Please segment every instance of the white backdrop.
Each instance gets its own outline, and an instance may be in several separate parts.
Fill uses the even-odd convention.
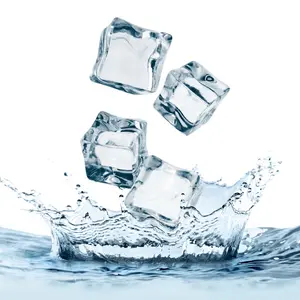
[[[283,161],[281,173],[268,187],[261,202],[254,210],[248,226],[292,226],[300,224],[299,211],[298,175],[300,166],[298,132],[300,123],[299,114],[299,30],[300,26],[298,1],[187,1],[126,1],[30,1],[0,1],[0,176],[8,178],[24,189],[30,188],[51,190],[49,201],[63,206],[76,199],[66,195],[68,189],[56,178],[65,171],[73,173],[76,182],[84,183],[89,190],[108,206],[116,205],[118,191],[106,185],[95,184],[86,180],[79,141],[101,109],[123,117],[144,118],[148,123],[148,151],[179,167],[192,168],[196,163],[206,179],[217,179],[221,176],[230,181],[236,180],[255,165],[257,157],[270,154]],[[198,61],[220,79],[230,86],[231,90],[209,123],[188,137],[175,130],[151,107],[158,93],[145,96],[131,95],[91,82],[89,78],[97,53],[100,34],[116,15],[140,26],[170,33],[174,37],[163,71],[159,91],[169,70],[180,66],[192,60]],[[20,210],[25,204],[0,186],[0,226],[40,233],[50,233],[39,217]]]

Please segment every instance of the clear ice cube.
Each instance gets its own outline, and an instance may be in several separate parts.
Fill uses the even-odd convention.
[[[149,156],[145,161],[140,171],[140,173],[134,185],[125,199],[125,205],[127,206],[128,210],[143,217],[144,216],[150,215],[163,222],[171,224],[175,224],[177,222],[180,215],[180,208],[183,199],[186,207],[191,203],[195,202],[200,191],[200,176],[194,172],[178,168],[166,162],[155,156]]]
[[[158,86],[164,61],[169,47],[172,40],[172,35],[162,32],[157,32],[139,27],[119,18],[115,18],[109,26],[105,28],[101,36],[97,59],[91,76],[91,80],[133,94],[142,94],[156,91]]]
[[[115,185],[121,187],[130,188],[138,175],[140,168],[147,154],[146,141],[146,134],[147,122],[140,120],[121,118],[110,114],[106,112],[100,112],[97,117],[92,126],[84,136],[81,142],[85,163],[87,177],[91,180]]]
[[[177,129],[187,135],[191,133],[207,122],[210,119],[220,102],[226,95],[229,91],[229,87],[218,79],[197,62],[193,61],[178,69],[172,70],[168,75],[162,91],[154,103],[154,108],[171,124]]]
[[[196,208],[203,216],[207,216],[224,207],[235,192],[239,189],[241,185],[241,181],[239,181],[235,184],[231,186],[221,185],[215,182],[207,182],[202,180],[201,185],[201,192],[197,198],[194,198],[190,205]]]

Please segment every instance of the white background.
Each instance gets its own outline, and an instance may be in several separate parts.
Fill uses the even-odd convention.
[[[210,180],[222,177],[230,181],[238,180],[246,171],[254,166],[258,157],[270,154],[283,161],[281,173],[268,187],[260,203],[254,210],[248,226],[271,226],[282,227],[299,225],[299,170],[300,166],[299,145],[299,52],[299,30],[300,26],[298,1],[126,1],[29,1],[11,1],[0,1],[0,176],[8,178],[24,189],[38,189],[50,191],[49,202],[62,207],[76,200],[76,195],[66,196],[77,182],[84,183],[96,198],[109,206],[114,206],[120,191],[106,185],[95,184],[86,180],[80,145],[80,139],[93,122],[99,111],[103,110],[119,116],[145,119],[148,123],[148,151],[177,166],[191,169],[196,163],[204,177]],[[143,27],[171,33],[173,38],[160,82],[159,93],[168,71],[192,60],[198,61],[220,79],[230,86],[231,90],[209,123],[187,137],[174,129],[151,107],[158,93],[145,96],[135,96],[93,83],[88,79],[97,55],[100,32],[117,16]],[[50,233],[40,218],[22,210],[24,203],[6,190],[0,187],[0,226],[40,233]],[[72,173],[74,182],[70,183],[68,189],[61,179],[64,171]]]

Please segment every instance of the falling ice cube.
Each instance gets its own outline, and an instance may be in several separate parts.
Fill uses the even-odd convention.
[[[136,94],[155,92],[158,86],[164,61],[169,47],[172,40],[172,35],[162,32],[157,32],[139,27],[119,18],[115,18],[109,26],[103,31],[100,41],[98,56],[91,76],[91,80],[129,93]]]
[[[108,183],[121,187],[130,188],[138,175],[141,165],[147,155],[146,142],[146,134],[147,122],[140,120],[128,119],[117,117],[105,112],[100,112],[97,117],[92,126],[84,136],[81,142],[85,163],[87,177],[92,180],[99,182]]]
[[[171,124],[177,129],[187,135],[191,133],[209,120],[219,104],[229,91],[229,87],[218,79],[197,62],[191,62],[180,68],[173,70],[168,74],[164,87],[154,104],[155,109]]]
[[[154,156],[149,156],[145,161],[142,167],[139,175],[134,185],[125,199],[125,204],[129,210],[138,215],[143,216],[150,215],[163,222],[173,224],[179,219],[181,203],[184,199],[184,203],[188,206],[190,202],[195,202],[194,198],[197,198],[200,191],[200,178],[198,174],[192,171],[189,171],[175,167]]]

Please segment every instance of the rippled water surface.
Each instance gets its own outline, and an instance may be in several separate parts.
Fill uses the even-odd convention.
[[[207,296],[216,299],[222,295],[222,299],[248,299],[252,296],[272,295],[273,299],[283,299],[284,293],[290,293],[288,299],[298,299],[297,287],[300,288],[300,228],[288,229],[255,229],[245,232],[238,255],[235,259],[213,262],[187,262],[183,261],[173,262],[166,259],[150,261],[112,262],[100,260],[64,260],[50,255],[51,247],[51,238],[32,235],[1,228],[0,233],[0,294],[18,299],[24,295],[36,296],[51,300],[54,295],[60,299],[71,296],[76,300],[86,296],[97,298],[99,292],[104,299],[116,299],[125,295],[138,299],[142,296],[145,300],[154,297],[158,299],[183,299],[188,296]]]
[[[205,297],[209,299],[251,299],[255,297],[263,300],[264,294],[273,299],[298,299],[297,287],[300,288],[300,228],[287,229],[259,228],[245,231],[246,224],[252,209],[259,200],[268,182],[277,172],[278,164],[268,158],[259,162],[256,168],[248,172],[232,186],[223,185],[217,182],[203,182],[203,190],[198,204],[194,207],[186,207],[182,201],[181,213],[178,223],[172,226],[150,216],[143,217],[131,214],[122,203],[120,211],[109,211],[91,199],[87,192],[78,187],[79,197],[76,208],[67,207],[63,210],[57,210],[53,206],[44,204],[41,195],[34,191],[28,192],[19,191],[10,181],[0,177],[0,183],[32,206],[31,212],[40,214],[50,226],[51,237],[38,236],[11,230],[0,228],[0,299],[21,299],[25,297],[49,299],[82,299],[82,297],[112,299],[122,298],[131,299],[183,299],[193,297]]]

